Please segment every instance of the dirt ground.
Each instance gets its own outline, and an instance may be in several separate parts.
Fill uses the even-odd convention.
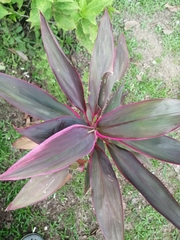
[[[180,66],[174,56],[170,54],[165,55],[156,69],[156,60],[158,57],[162,57],[163,51],[163,45],[155,30],[155,25],[160,24],[166,28],[170,28],[169,24],[171,16],[171,12],[166,12],[166,14],[162,13],[156,13],[149,22],[149,18],[145,15],[132,19],[139,22],[146,21],[146,27],[142,29],[140,25],[135,26],[132,30],[132,34],[141,44],[137,51],[143,55],[143,59],[137,63],[143,74],[148,69],[150,69],[149,74],[152,77],[158,77],[164,79],[164,81],[170,85],[175,97],[179,94],[179,89],[172,84],[171,79],[180,77]],[[91,229],[93,239],[99,240],[103,239],[102,235],[96,222],[92,221],[92,214],[93,210],[92,206],[90,192],[80,200],[72,191],[67,194],[63,203],[58,200],[57,194],[56,196],[35,205],[32,209],[33,212],[37,210],[41,212],[45,210],[47,219],[56,220],[61,214],[66,212],[66,209],[73,208],[76,213],[76,227],[79,234],[79,240],[89,239],[84,230],[85,226]],[[7,119],[12,122],[15,126],[19,127],[23,125],[23,118],[21,113],[3,101],[0,101],[0,120],[5,120]],[[172,194],[175,190],[175,186],[171,182],[172,178],[180,178],[180,168],[175,166],[171,170],[167,172],[166,179],[164,179],[163,170],[163,164],[157,168],[155,173],[163,182],[168,188]],[[125,218],[132,212],[127,206],[127,202],[131,201],[133,205],[136,209],[142,208],[148,204],[140,194],[132,199],[131,191],[127,196],[123,197],[124,204]],[[4,212],[5,205],[1,199],[0,204],[0,230],[2,227],[2,223],[6,222],[9,228],[13,220],[13,214],[10,212]],[[51,237],[48,231],[49,228],[44,221],[40,223],[36,222],[35,225],[36,229],[44,230],[45,234],[44,238],[47,240],[60,240],[59,236],[55,236]],[[88,61],[85,59],[83,54],[78,55],[74,53],[72,58],[76,58],[75,65],[81,65],[80,72],[88,65]],[[170,222],[162,231],[166,232],[171,231],[175,228]],[[123,190],[127,185],[127,181],[119,176],[119,179]],[[132,223],[125,224],[125,230],[130,230],[135,226],[132,218]],[[89,206],[89,210],[82,208],[82,201],[87,203]],[[65,227],[62,222],[58,227],[59,231],[63,231]],[[124,20],[132,20],[130,16],[125,16]],[[171,240],[168,238],[164,237],[164,240]],[[8,235],[7,240],[11,239]],[[84,225],[82,227],[82,220]]]
[[[174,83],[173,85],[172,79],[178,78],[180,75],[180,68],[179,59],[175,58],[171,53],[163,55],[163,45],[162,40],[155,31],[156,26],[160,26],[162,29],[167,30],[171,29],[171,24],[172,13],[168,11],[160,12],[155,14],[151,20],[145,15],[137,18],[136,20],[140,23],[144,21],[146,24],[144,28],[141,27],[140,24],[133,28],[133,34],[141,46],[137,51],[142,54],[143,60],[138,63],[138,65],[142,71],[142,74],[149,71],[149,77],[163,79],[166,84],[168,84],[171,89],[171,91],[175,94],[174,97],[178,97],[180,85],[178,89]],[[162,61],[156,67],[158,58]]]

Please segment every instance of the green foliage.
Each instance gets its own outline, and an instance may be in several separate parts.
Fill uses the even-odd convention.
[[[23,16],[27,18],[27,22],[30,22],[31,26],[36,28],[34,29],[40,29],[39,14],[39,10],[43,13],[47,20],[54,20],[53,24],[64,31],[69,31],[75,29],[76,36],[81,45],[83,46],[91,53],[92,51],[97,32],[97,28],[96,17],[107,7],[112,5],[113,0],[101,0],[103,1],[95,0],[41,0],[35,0],[31,1],[31,8],[30,13],[28,9],[28,15],[24,15],[24,11],[21,11],[21,8],[25,9],[25,12],[27,12],[28,4],[26,4],[26,1],[18,0],[1,0],[2,4],[0,4],[0,19],[7,16],[16,22],[19,18]]]
[[[4,8],[2,4],[0,4],[0,19],[7,15],[8,15],[8,11]]]
[[[0,0],[0,19],[1,19],[6,16],[10,16],[8,17],[14,21],[16,21],[20,19],[20,17],[24,16],[24,11],[22,11],[20,10],[23,5],[23,0]],[[24,4],[25,6],[27,5],[25,4]]]

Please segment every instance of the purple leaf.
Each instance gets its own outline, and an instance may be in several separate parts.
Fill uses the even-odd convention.
[[[42,120],[46,120],[54,118],[56,118],[63,115],[74,116],[78,115],[67,106],[62,104],[58,102],[50,95],[42,89],[39,88],[34,85],[17,78],[6,75],[7,74],[0,73],[0,96],[23,112],[24,112],[34,117]]]
[[[112,144],[110,144],[107,146],[112,157],[119,170],[128,180],[132,184],[135,186],[152,206],[178,228],[180,229],[180,206],[175,200],[160,180],[147,170],[137,159],[133,154]]]
[[[110,100],[105,108],[103,112],[103,114],[105,114],[113,110],[114,109],[115,109],[122,105],[121,103],[122,101],[122,94],[124,85],[123,87],[123,85],[119,87],[117,91],[113,94]]]
[[[83,90],[82,83],[78,74],[75,69],[71,64],[70,62],[64,54],[52,32],[50,28],[43,15],[41,14],[40,13],[41,23],[41,31],[44,47],[47,54],[49,63],[56,78],[61,88],[66,95],[72,103],[73,104],[82,111],[84,112],[86,111],[86,107],[84,99],[84,94]]]
[[[92,197],[97,219],[105,239],[110,240],[110,239],[117,240],[123,240],[124,231],[123,226],[123,216],[122,203],[121,196],[117,179],[110,163],[106,155],[100,148],[96,147],[92,155],[90,162],[92,168],[91,172],[92,176]]]
[[[128,52],[125,39],[124,34],[122,34],[119,39],[118,42],[116,49],[115,56],[114,66],[113,73],[111,76],[110,84],[108,90],[110,87],[109,93],[110,95],[113,86],[115,82],[120,80],[124,75],[129,65],[129,61]]]
[[[68,169],[67,168],[60,171],[52,173],[52,174],[35,177],[30,179],[21,190],[15,198],[9,205],[6,210],[8,211],[17,209],[25,207],[36,203],[45,199],[52,194],[62,187],[71,177],[72,176],[68,173]]]
[[[164,161],[176,164],[180,164],[180,142],[172,138],[165,136],[162,137],[144,140],[133,141],[129,141],[125,140],[121,141],[120,142],[137,151],[140,153],[152,158],[158,159]]]
[[[93,53],[91,61],[90,71],[89,84],[89,93],[90,91],[89,99],[89,103],[91,111],[93,117],[98,111],[98,102],[100,87],[102,77],[108,73],[113,71],[114,48],[114,42],[111,25],[107,10],[106,10],[104,15],[101,20],[98,32],[97,38],[95,44]]]
[[[4,173],[0,176],[0,180],[15,180],[28,178],[51,173],[58,171],[67,167],[77,160],[82,158],[91,152],[94,146],[96,140],[96,136],[94,132],[92,132],[90,127],[83,126],[79,125],[74,125],[67,128],[55,134],[46,140],[31,151],[13,165]]]
[[[89,104],[87,102],[86,107],[86,112],[87,120],[91,123],[93,120],[92,116],[93,118]]]
[[[121,106],[104,115],[97,124],[98,131],[102,137],[105,137],[113,139],[125,139],[129,140],[155,138],[165,134],[174,130],[180,126],[180,100],[170,99],[160,100],[151,100],[139,102]]]
[[[115,54],[115,57],[113,67],[113,74],[109,75],[107,79],[102,82],[100,93],[99,101],[99,105],[102,109],[104,107],[111,93],[113,86],[116,81],[120,81],[127,69],[129,64],[128,52],[124,35],[122,34],[119,39]]]
[[[54,134],[68,127],[76,124],[87,125],[82,119],[80,119],[73,117],[65,116],[64,116],[54,119],[38,124],[25,128],[16,128],[17,131],[21,134],[25,136],[33,141],[38,144],[40,144],[41,143]]]

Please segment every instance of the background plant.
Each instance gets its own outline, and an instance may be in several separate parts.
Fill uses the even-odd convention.
[[[96,0],[49,0],[46,1],[42,0],[35,0],[31,1],[26,1],[12,0],[2,0],[0,4],[0,19],[7,16],[13,20],[16,21],[23,17],[27,18],[28,17],[27,21],[31,23],[31,27],[35,27],[35,29],[40,29],[39,14],[39,10],[43,13],[47,20],[54,20],[53,24],[57,26],[58,29],[62,29],[64,31],[75,30],[78,41],[91,53],[92,49],[96,36],[97,32],[97,28],[96,17],[107,7],[112,5],[113,0],[104,0],[100,1]],[[112,6],[109,10],[113,11]]]

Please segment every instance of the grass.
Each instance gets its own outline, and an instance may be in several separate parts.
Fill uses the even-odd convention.
[[[140,101],[145,99],[160,98],[166,98],[169,90],[170,89],[166,88],[166,85],[162,80],[158,79],[150,78],[145,74],[143,74],[141,81],[135,80],[137,81],[133,81],[133,77],[135,79],[137,79],[137,75],[139,75],[139,69],[135,67],[136,68],[131,67],[131,68],[126,76],[126,79],[125,88],[128,92],[129,93],[126,99],[127,102],[135,102]],[[158,91],[158,97],[157,94],[156,94]]]
[[[163,225],[164,229],[167,224],[166,220],[159,214],[153,209],[149,206],[145,207],[144,207],[136,212],[136,208],[134,209],[133,214],[134,216],[138,214],[139,218],[133,219],[129,217],[126,221],[127,223],[131,223],[132,221],[133,220],[138,222],[139,223],[135,225],[133,229],[126,232],[126,238],[124,238],[128,240],[135,239],[148,239],[152,240],[157,239],[167,239],[173,239],[173,240],[177,239],[178,234],[178,230],[175,230],[170,233],[168,232],[165,237],[162,227]]]
[[[53,239],[58,236],[61,239],[78,239],[80,231],[87,235],[89,240],[98,239],[91,235],[91,230],[92,226],[97,226],[89,198],[83,195],[84,173],[80,173],[74,172],[72,180],[56,193],[56,198],[50,197],[48,201],[57,201],[61,211],[55,214],[54,219],[48,217],[48,209],[46,205],[39,205],[18,210],[10,213],[10,227],[5,222],[0,232],[0,239],[8,239],[11,237],[18,240],[25,234],[32,231],[35,226],[37,231],[45,237],[49,234],[49,238]],[[126,99],[127,102],[135,102],[151,98],[163,98],[174,97],[174,92],[171,85],[167,84],[163,79],[151,76],[151,69],[147,69],[142,73],[141,66],[136,63],[143,61],[144,56],[137,51],[141,44],[133,35],[132,30],[125,33],[123,20],[128,16],[132,18],[141,16],[141,12],[148,16],[148,20],[143,20],[140,24],[142,28],[146,28],[156,13],[165,11],[164,5],[168,2],[163,0],[159,1],[150,0],[146,1],[122,1],[116,0],[114,4],[116,9],[121,13],[113,16],[113,26],[117,36],[120,32],[124,32],[126,37],[129,53],[132,60],[128,71],[125,77],[125,90],[129,93]],[[14,74],[18,77],[22,76],[21,66],[26,70],[31,69],[31,78],[39,85],[47,90],[61,102],[66,102],[66,98],[60,90],[51,71],[47,62],[45,54],[40,43],[34,49],[27,40],[24,44],[24,35],[21,36],[18,31],[8,31],[2,40],[4,48],[1,48],[0,55],[7,72],[11,74],[12,70],[16,71]],[[122,184],[123,197],[126,201],[125,212],[126,216],[125,221],[126,226],[125,237],[126,240],[137,239],[137,240],[154,239],[170,239],[177,240],[179,235],[178,230],[172,228],[166,232],[167,221],[150,206],[145,203],[133,186],[127,183]],[[170,35],[165,35],[161,25],[157,25],[154,30],[163,45],[163,51],[161,56],[155,59],[157,64],[153,67],[158,71],[160,68],[163,58],[168,54],[172,54],[175,62],[179,63],[180,50],[179,27],[178,23],[180,16],[180,12],[172,13],[170,20],[170,25],[174,32]],[[15,151],[11,146],[13,141],[19,137],[19,136],[11,126],[9,120],[0,122],[0,157],[1,173],[16,161],[24,153]],[[0,196],[5,208],[10,203],[24,184],[24,180],[15,182],[0,182]],[[153,160],[152,163],[154,172],[161,173],[165,181],[169,179],[169,186],[174,185],[173,190],[175,198],[180,202],[180,193],[178,180],[173,177],[168,175],[173,170],[166,164]],[[22,62],[20,58],[8,51],[8,48],[19,47],[23,46],[19,49],[30,55],[30,62]],[[87,97],[88,69],[84,69],[82,78],[86,86],[85,92]],[[180,89],[179,81],[178,77],[171,79],[173,88]],[[179,5],[179,0],[175,1],[167,1],[172,5]],[[73,47],[81,52],[81,47],[78,45]],[[71,39],[66,38],[69,44],[74,44]],[[17,29],[20,25],[15,25],[13,29]],[[116,90],[119,84],[117,83],[113,90]],[[69,48],[67,48],[65,53],[69,54]],[[49,230],[44,230],[47,225]],[[2,26],[8,30],[8,26]],[[91,221],[91,227],[87,224]],[[6,42],[6,35],[9,37]],[[137,203],[132,201],[137,199]],[[176,96],[180,99],[180,95]],[[140,76],[139,80],[137,76]]]
[[[164,5],[168,2],[165,0],[158,1],[150,0],[138,0],[140,1],[134,0],[130,1],[124,0],[120,1],[116,0],[114,2],[115,7],[122,12],[125,11],[131,14],[136,15],[140,15],[143,9],[143,14],[146,14],[150,15],[155,13],[158,11],[162,11],[166,8],[165,7]],[[172,1],[168,1],[169,4],[173,6],[179,5],[179,0],[170,0]]]

